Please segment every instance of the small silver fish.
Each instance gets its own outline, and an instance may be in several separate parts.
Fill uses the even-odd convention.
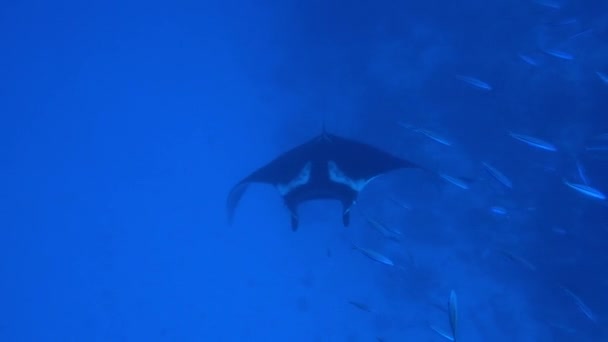
[[[571,18],[567,18],[562,20],[558,22],[558,25],[569,25],[578,24],[579,22],[580,21],[576,18],[575,17]]]
[[[608,84],[608,75],[602,72],[598,71],[596,71],[597,76],[598,76],[603,83]]]
[[[465,190],[467,190],[469,189],[469,185],[467,183],[462,180],[455,177],[450,176],[445,174],[439,174],[440,177],[450,183]]]
[[[454,290],[451,290],[448,304],[449,318],[450,325],[452,333],[453,341],[457,341],[458,323],[458,317],[457,298],[456,294]]]
[[[445,138],[435,133],[428,130],[422,129],[415,129],[414,131],[418,133],[420,133],[433,140],[439,143],[447,146],[451,146],[452,142]]]
[[[401,232],[394,229],[392,229],[388,227],[382,223],[365,215],[364,216],[364,217],[369,224],[370,224],[372,228],[376,230],[387,239],[398,242],[399,240],[400,242],[400,236],[402,236]]]
[[[499,182],[503,185],[508,188],[512,188],[512,183],[510,179],[497,169],[489,164],[485,162],[482,163],[482,164],[490,174],[491,175]]]
[[[503,207],[499,206],[492,206],[490,209],[490,211],[494,214],[498,216],[506,216],[508,213],[507,209]]]
[[[588,197],[601,200],[605,200],[606,198],[605,194],[601,192],[601,191],[597,189],[584,184],[572,183],[568,181],[565,179],[563,179],[563,183],[569,187]]]
[[[409,210],[413,209],[408,205],[402,201],[401,201],[394,197],[390,197],[389,199],[396,205],[402,209]]]
[[[504,255],[511,260],[516,262],[527,268],[531,271],[536,271],[536,266],[526,259],[520,256],[506,250],[502,249],[498,249],[498,251],[502,253]]]
[[[472,86],[481,90],[488,91],[490,91],[494,88],[489,84],[479,79],[474,77],[462,75],[456,75],[456,78]]]
[[[454,338],[451,336],[446,332],[434,326],[429,324],[429,327],[438,334],[443,337],[450,341],[454,341]]]
[[[564,228],[560,227],[553,227],[552,230],[556,235],[558,235],[562,236],[567,235],[568,232]]]
[[[532,66],[538,66],[538,62],[534,59],[531,57],[527,55],[522,54],[518,54],[519,58],[522,60],[526,63]]]
[[[575,57],[571,54],[565,51],[556,49],[545,49],[544,52],[549,55],[560,59],[567,60],[573,60],[574,58]]]
[[[413,130],[416,128],[413,125],[399,121],[398,120],[397,125],[398,125],[403,128],[411,130]]]
[[[583,31],[579,32],[575,34],[566,39],[568,40],[572,40],[577,39],[589,34],[593,33],[594,30],[591,28],[590,28]]]
[[[437,142],[447,146],[451,146],[452,142],[434,132],[424,129],[415,127],[415,126],[405,123],[401,122],[397,122],[398,125],[404,128],[412,131],[418,133],[422,134],[431,139]]]
[[[590,308],[582,301],[582,299],[572,292],[572,291],[565,287],[560,285],[561,288],[569,295],[573,298],[577,306],[582,313],[590,320],[595,323],[597,323],[597,318]]]
[[[586,175],[586,172],[584,167],[580,161],[577,158],[576,163],[578,175],[581,180],[585,185],[589,185],[589,181]]]
[[[529,145],[543,150],[555,152],[558,149],[554,145],[548,142],[535,137],[530,136],[517,133],[510,131],[509,135],[513,138]]]
[[[389,266],[393,266],[395,265],[393,261],[392,260],[376,251],[360,247],[354,244],[353,243],[353,248],[354,248],[361,252],[362,254],[375,261]]]

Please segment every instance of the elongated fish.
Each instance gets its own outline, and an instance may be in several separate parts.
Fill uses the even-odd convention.
[[[569,187],[586,196],[592,198],[601,200],[605,200],[606,198],[605,194],[601,192],[601,191],[597,189],[584,184],[574,183],[570,182],[565,179],[563,179],[563,183]]]
[[[555,57],[559,59],[568,60],[573,60],[574,56],[571,54],[565,51],[556,49],[545,49],[544,52],[549,55]]]
[[[597,323],[597,318],[590,308],[582,301],[582,299],[575,294],[570,290],[564,286],[560,286],[569,296],[573,298],[577,306],[582,313],[590,320],[595,323]]]
[[[536,271],[536,266],[526,259],[509,251],[502,249],[497,249],[497,250],[511,260],[520,264],[525,267],[531,271]]]
[[[491,207],[490,208],[490,212],[495,215],[501,217],[508,216],[508,212],[507,209],[501,206],[493,206]]]
[[[518,54],[518,56],[521,60],[528,64],[532,66],[538,66],[538,61],[527,55],[521,54],[522,53]]]
[[[497,169],[489,164],[483,161],[483,165],[490,174],[492,176],[499,182],[503,185],[508,188],[512,188],[512,183],[510,179]]]
[[[462,180],[455,177],[450,176],[445,174],[440,174],[440,177],[450,183],[465,190],[467,190],[469,189],[469,185],[465,182]]]
[[[449,320],[453,338],[453,341],[457,341],[458,331],[458,317],[457,298],[456,294],[454,290],[451,290],[448,305],[449,316]]]
[[[360,247],[354,244],[353,243],[353,247],[364,255],[373,260],[380,263],[390,266],[394,266],[394,262],[390,259],[382,254],[373,250],[368,249]]]
[[[365,215],[364,216],[364,217],[369,224],[370,224],[372,228],[376,230],[387,239],[395,241],[400,241],[400,237],[402,234],[401,232],[394,229],[388,227],[384,224],[376,220]]]
[[[450,341],[454,341],[454,340],[453,336],[450,336],[450,334],[444,331],[433,325],[429,324],[429,327],[438,334],[446,339]]]
[[[596,71],[597,76],[601,79],[600,80],[606,84],[608,84],[608,75],[602,72],[598,71]]]
[[[348,303],[360,310],[363,311],[370,313],[372,313],[372,309],[366,304],[361,302],[350,300],[349,299]]]
[[[576,163],[578,175],[580,179],[584,184],[585,185],[589,185],[589,181],[587,177],[585,169],[582,163],[577,158]]]
[[[416,132],[420,133],[433,140],[439,143],[447,146],[451,146],[452,142],[449,140],[433,132],[423,129],[417,129]]]
[[[409,210],[413,209],[411,207],[411,206],[396,198],[391,196],[391,197],[388,198],[397,206],[402,209]]]
[[[522,53],[518,53],[517,56],[523,61],[532,66],[538,66],[538,62],[533,58],[527,55],[525,55]]]
[[[451,146],[452,142],[444,137],[436,133],[429,130],[415,127],[412,125],[401,122],[396,123],[402,127],[410,130],[414,132],[419,133],[425,136],[430,139],[447,146]]]
[[[587,36],[592,33],[593,33],[594,29],[590,28],[577,33],[576,33],[566,39],[568,40],[572,40],[577,39],[582,37]]]
[[[486,91],[490,91],[494,88],[489,84],[479,79],[471,76],[460,75],[456,75],[456,78],[478,89]]]
[[[548,142],[535,137],[530,136],[512,132],[509,132],[509,135],[513,138],[529,145],[530,146],[540,149],[553,152],[557,151],[556,146]]]

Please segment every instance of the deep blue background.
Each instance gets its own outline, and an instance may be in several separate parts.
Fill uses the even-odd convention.
[[[532,1],[429,1],[404,3],[393,1],[300,1],[252,2],[231,0],[212,2],[13,1],[0,4],[0,201],[0,341],[202,341],[260,340],[319,341],[442,341],[428,324],[449,330],[445,305],[451,288],[458,293],[462,341],[608,341],[608,254],[608,206],[567,189],[561,179],[577,180],[576,160],[584,164],[592,186],[608,192],[608,152],[586,152],[586,146],[608,146],[608,140],[592,138],[608,131],[608,87],[595,72],[608,73],[608,1],[553,1],[559,9]],[[443,172],[476,179],[468,192],[411,170],[392,173],[371,183],[362,194],[349,229],[341,227],[338,203],[313,202],[302,208],[302,226],[297,233],[290,232],[288,215],[274,189],[256,185],[244,196],[233,227],[225,223],[225,197],[235,182],[284,151],[318,134],[323,123],[334,133],[361,140]],[[364,213],[404,232],[400,244],[384,240],[365,223]],[[508,136],[510,130],[547,139],[559,147],[556,153],[534,149]],[[377,264],[351,249],[351,241],[390,255],[402,269]],[[402,122],[437,132],[455,142],[449,148],[396,124]],[[502,188],[483,170],[482,161],[494,165],[513,180],[513,189]],[[589,320],[560,286],[570,288],[593,310],[598,322]],[[475,76],[494,86],[488,93],[460,81],[456,75]],[[535,272],[505,257],[505,250],[536,265]],[[559,59],[544,53],[545,48],[571,52],[573,60]],[[497,217],[488,210],[494,205],[507,208],[508,217]],[[398,208],[389,198],[398,198],[413,207],[408,212]],[[538,60],[537,67],[524,63],[517,54],[526,54]],[[347,301],[366,303],[373,312],[362,312]]]

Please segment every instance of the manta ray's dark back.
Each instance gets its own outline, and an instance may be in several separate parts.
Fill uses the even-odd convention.
[[[369,181],[380,175],[395,170],[405,168],[422,168],[407,160],[394,156],[368,144],[330,134],[324,131],[321,135],[278,156],[269,163],[256,170],[236,184],[230,192],[227,201],[228,220],[232,223],[236,208],[241,198],[251,183],[264,183],[273,185],[278,191],[281,196],[291,215],[291,227],[295,231],[299,226],[298,207],[304,201],[319,199],[330,199],[339,200],[343,206],[342,218],[344,226],[348,226],[350,218],[350,211],[359,193]]]

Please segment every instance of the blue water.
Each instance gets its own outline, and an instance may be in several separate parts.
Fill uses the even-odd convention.
[[[0,341],[447,341],[429,326],[450,332],[447,303],[452,289],[458,298],[458,341],[608,341],[608,205],[569,188],[563,180],[582,184],[576,162],[584,166],[589,185],[608,194],[608,138],[596,137],[608,132],[608,85],[598,76],[608,74],[608,2],[562,0],[377,2],[279,1],[174,1],[58,1],[4,1],[0,6],[0,200]],[[323,124],[333,133],[370,144],[443,173],[472,179],[468,191],[415,170],[396,171],[374,180],[362,191],[349,228],[342,227],[338,202],[309,202],[301,208],[301,227],[295,234],[289,227],[289,215],[273,187],[253,185],[240,204],[233,226],[226,223],[225,199],[234,183],[280,154],[320,133]],[[511,131],[550,141],[559,151],[538,150],[509,136]],[[367,215],[403,233],[398,243],[384,238],[366,222]],[[394,267],[377,263],[352,248],[352,243],[381,252],[396,262]],[[513,188],[504,187],[483,168],[484,161],[509,177]],[[449,147],[403,126],[399,122],[439,134],[452,142]],[[458,75],[475,78],[492,87],[490,91],[465,82]],[[400,208],[391,198],[407,204],[411,209]],[[348,301],[368,306],[363,311]]]

